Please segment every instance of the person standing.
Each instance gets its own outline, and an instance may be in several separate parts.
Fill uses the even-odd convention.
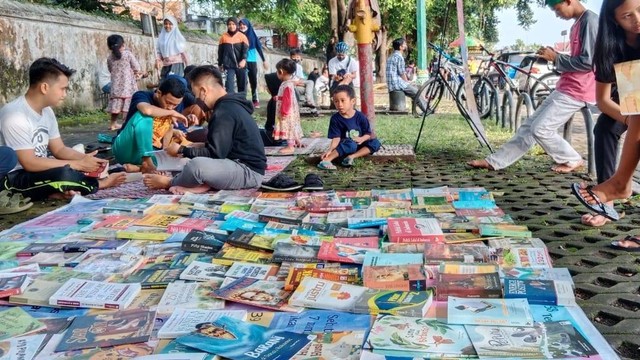
[[[234,93],[237,80],[237,92],[245,92],[246,86],[246,71],[249,42],[247,38],[242,32],[238,31],[238,20],[234,17],[227,18],[227,32],[223,33],[219,40],[218,53],[218,67],[226,71],[225,89],[227,93]]]
[[[247,57],[247,70],[249,82],[251,88],[252,100],[254,108],[259,108],[260,106],[257,90],[257,80],[258,68],[257,63],[259,58],[261,59],[265,70],[269,68],[262,49],[262,45],[252,25],[248,19],[244,18],[239,21],[239,29],[247,38],[249,42]]]
[[[132,96],[138,89],[136,80],[140,77],[140,67],[139,63],[131,51],[125,48],[124,44],[124,40],[122,36],[116,34],[108,37],[107,42],[108,46],[112,53],[107,60],[108,69],[111,75],[111,89],[109,99],[109,104],[106,111],[111,114],[111,119],[110,130],[117,130],[121,128],[117,121],[119,115],[122,114],[124,120],[127,118],[127,114]]]
[[[173,74],[180,76],[184,76],[184,69],[188,64],[188,60],[185,52],[186,40],[179,30],[177,19],[171,15],[167,15],[163,21],[163,28],[157,40],[157,58],[156,65],[158,69],[161,69],[161,80],[164,80],[168,75]]]
[[[287,146],[279,150],[279,154],[284,155],[290,155],[294,154],[295,148],[302,146],[301,140],[303,136],[300,120],[300,114],[295,94],[296,80],[294,76],[297,64],[292,59],[282,59],[276,65],[278,79],[282,81],[278,93],[276,101],[276,121],[273,136],[274,140],[287,140]]]
[[[407,75],[403,53],[407,48],[407,44],[405,38],[398,38],[392,41],[394,52],[388,59],[386,66],[387,82],[388,90],[390,93],[394,91],[403,91],[406,96],[409,96],[424,112],[424,106],[418,98],[418,89],[414,84],[410,83]]]

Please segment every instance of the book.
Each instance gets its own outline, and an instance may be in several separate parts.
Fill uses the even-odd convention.
[[[444,239],[442,231],[436,219],[428,218],[390,218],[388,221],[388,234],[390,242],[399,243],[433,242],[443,242]]]
[[[56,352],[93,348],[145,342],[149,340],[154,323],[155,312],[144,310],[133,310],[129,311],[108,312],[97,315],[80,316],[75,318],[70,327],[63,335],[61,340],[56,347]]]
[[[320,247],[317,257],[318,259],[328,261],[334,261],[344,263],[351,263],[362,264],[365,258],[368,253],[379,253],[379,239],[376,237],[368,237],[366,238],[335,238],[333,242],[323,242]]]
[[[512,247],[514,248],[498,249],[490,249],[491,255],[491,260],[495,262],[504,268],[512,268],[516,267],[537,269],[544,268],[552,268],[552,261],[549,255],[546,247],[542,248],[522,248]]]
[[[264,280],[274,278],[278,271],[278,266],[267,265],[265,264],[255,264],[238,262],[234,262],[234,264],[229,268],[225,274],[226,277],[239,278],[246,277],[260,280]]]
[[[426,283],[426,278],[422,264],[408,264],[405,265],[364,266],[362,270],[363,283],[365,287],[373,289],[382,289],[408,291],[423,291],[427,288]]]
[[[533,327],[505,326],[487,326],[465,325],[466,330],[480,358],[494,358],[498,357],[555,359],[562,358],[589,358],[599,354],[596,350],[578,330],[568,321],[538,323]]]
[[[473,299],[450,296],[447,302],[447,321],[449,324],[472,325],[485,325],[518,326],[529,327],[534,325],[533,319],[529,305],[526,299],[489,299],[477,298]]]
[[[259,217],[260,221],[265,223],[271,221],[287,224],[300,225],[308,214],[306,211],[298,210],[293,210],[275,207],[269,207],[264,210],[260,212]]]
[[[311,334],[312,342],[305,347],[290,359],[297,360],[330,359],[359,360],[362,346],[367,330],[350,330],[346,331],[319,332]]]
[[[160,241],[164,241],[169,238],[171,234],[167,233],[166,229],[162,228],[158,228],[143,226],[131,226],[126,229],[122,230],[118,230],[116,233],[116,238],[123,240],[139,240]]]
[[[190,230],[181,243],[181,248],[183,251],[208,253],[213,254],[219,252],[225,243],[226,235],[220,233],[197,230]]]
[[[290,298],[288,303],[295,306],[321,309],[343,311],[375,315],[384,313],[408,316],[424,316],[433,301],[433,295],[431,291],[388,291],[377,289],[369,289],[361,286],[346,284],[315,278],[308,277],[303,279]]]
[[[222,279],[204,282],[192,282],[176,281],[169,284],[165,290],[162,297],[159,301],[157,308],[158,313],[163,314],[170,313],[176,309],[207,309],[212,310],[224,308],[224,300],[217,299],[212,297],[213,290],[217,289],[222,282]]]
[[[226,273],[229,269],[229,266],[217,264],[208,263],[200,261],[193,261],[184,269],[180,275],[180,279],[185,280],[205,281],[214,280],[218,278],[224,278]]]
[[[16,257],[26,257],[33,256],[39,253],[43,252],[47,253],[56,252],[62,252],[64,247],[66,243],[32,243],[16,253]]]
[[[273,246],[272,244],[276,234],[270,234],[265,232],[261,233],[257,233],[241,229],[236,229],[233,233],[229,234],[226,242],[237,247],[241,247],[252,250],[262,250],[273,251]]]
[[[0,336],[0,340],[6,340],[14,337],[27,335],[41,330],[46,328],[45,324],[39,321],[19,307],[15,307],[0,312]]]
[[[170,224],[177,220],[182,218],[181,216],[173,215],[149,214],[135,222],[135,225],[140,226],[151,227],[162,228],[166,229]]]
[[[197,325],[202,323],[214,321],[222,316],[226,316],[238,319],[243,320],[247,313],[247,311],[241,310],[212,310],[190,309],[175,309],[159,330],[157,335],[159,339],[173,339],[179,336],[186,335],[195,330]]]
[[[27,275],[13,275],[15,276],[0,277],[0,298],[6,298],[6,297],[18,295],[23,293],[31,281]]]
[[[481,236],[486,237],[494,237],[498,236],[505,237],[519,237],[528,238],[532,237],[532,234],[525,225],[501,224],[478,224],[479,231]]]
[[[425,243],[393,243],[383,242],[381,245],[381,249],[382,253],[386,253],[389,254],[393,253],[404,254],[418,254],[422,260],[423,256],[424,248]]]
[[[500,208],[497,207],[493,208],[487,208],[465,209],[456,209],[456,215],[461,216],[474,216],[478,217],[495,216],[503,216],[506,214]]]
[[[310,342],[306,335],[282,330],[271,330],[233,318],[223,316],[218,319],[200,324],[196,330],[190,334],[179,337],[175,340],[183,345],[234,360],[252,360],[256,359],[267,360],[290,359]]]
[[[515,268],[500,269],[500,274],[501,278],[508,279],[535,280],[556,280],[569,282],[573,284],[572,276],[567,268],[538,268],[540,269],[513,267]]]
[[[167,287],[169,283],[179,279],[183,269],[140,269],[133,272],[120,281],[122,283],[139,283],[142,289],[162,289]]]
[[[355,229],[339,228],[337,232],[333,235],[335,239],[336,238],[348,238],[369,237],[377,237],[381,236],[379,229],[371,228]]]
[[[283,329],[302,334],[343,332],[353,330],[369,330],[373,321],[373,317],[367,314],[355,314],[337,311],[325,310],[317,310],[309,309],[300,313],[274,312],[265,311],[261,312],[252,312],[247,315],[246,321],[272,329]]]
[[[438,358],[442,357],[449,358],[473,358],[477,354],[463,326],[447,324],[436,320],[413,317],[386,315],[378,315],[366,340],[366,348],[376,354],[402,356],[412,358],[419,357]]]
[[[141,214],[145,214],[148,210],[153,204],[147,202],[147,198],[142,198],[138,199],[117,199],[110,202],[102,208],[104,213],[124,213]]]
[[[439,273],[436,287],[437,291],[436,293],[438,301],[447,301],[448,297],[452,296],[468,298],[498,298],[502,297],[502,287],[498,273],[464,274],[457,274]]]
[[[34,358],[47,336],[46,334],[40,334],[34,335],[20,337],[16,337],[0,342],[0,360],[29,360]]]
[[[9,297],[9,302],[13,304],[32,305],[49,306],[49,299],[62,285],[61,283],[53,281],[48,281],[40,279],[34,279],[25,289],[21,294],[13,295]]]
[[[56,352],[56,347],[61,341],[63,334],[54,334],[51,338],[45,345],[38,355],[36,360],[78,360],[101,359],[118,358],[123,360],[136,359],[141,356],[144,356],[152,354],[157,341],[152,340],[145,342],[134,343],[100,348],[91,348],[75,350],[71,350],[67,352]]]
[[[370,252],[365,255],[365,258],[363,264],[364,267],[369,266],[377,266],[400,265],[416,264],[423,265],[423,257],[422,253],[382,253]],[[392,244],[402,246],[406,245],[410,247],[415,246],[420,246],[425,244]]]
[[[106,218],[96,224],[92,225],[92,230],[107,229],[119,230],[123,230],[134,224],[139,218],[133,215],[109,215],[111,216],[106,216]]]
[[[303,309],[287,303],[292,292],[284,291],[284,282],[280,281],[270,281],[247,278],[241,278],[235,280],[224,286],[222,286],[218,289],[213,291],[214,296],[230,301],[273,310],[295,312],[299,312]]]
[[[638,71],[638,66],[640,62],[635,60],[614,64],[615,73],[620,102],[620,111],[623,116],[640,114],[640,109],[638,104],[640,103],[640,94],[636,85],[638,80],[636,75]]]
[[[284,289],[288,291],[292,291],[296,289],[304,277],[311,277],[344,283],[355,284],[359,282],[359,277],[357,268],[329,268],[322,269],[307,267],[291,267],[285,281]]]
[[[377,214],[376,208],[371,207],[367,209],[361,209],[348,211],[347,216],[347,224],[349,229],[356,229],[363,228],[378,227],[387,223],[386,216],[382,216]]]
[[[489,250],[482,242],[476,245],[468,244],[430,244],[425,244],[424,256],[425,262],[438,262],[445,261],[454,262],[483,263],[489,261]]]
[[[80,272],[111,274],[119,273],[125,276],[132,272],[144,262],[144,256],[131,254],[123,251],[89,250],[72,262],[78,264],[74,266],[74,270]]]
[[[49,304],[55,306],[84,307],[103,309],[111,309],[122,310],[129,306],[135,297],[141,290],[140,284],[124,284],[101,282],[78,279],[69,279],[50,297]]]
[[[544,305],[577,306],[573,289],[572,282],[549,280],[534,280],[504,279],[504,298],[527,299],[530,304]]]
[[[318,254],[321,247],[315,246],[296,245],[298,244],[280,242],[275,245],[273,254],[272,261],[276,263],[287,262],[316,262],[318,259]]]
[[[273,254],[269,252],[250,250],[237,247],[225,243],[219,251],[213,257],[212,263],[230,266],[236,261],[239,261],[253,263],[267,264],[271,263]]]
[[[105,250],[117,250],[121,249],[130,243],[126,240],[85,240],[83,241],[78,241],[64,244],[63,249],[64,252],[85,252],[92,249]]]
[[[168,225],[167,229],[169,233],[184,232],[188,233],[193,230],[198,230],[203,231],[209,226],[213,223],[213,220],[204,219],[180,218]]]

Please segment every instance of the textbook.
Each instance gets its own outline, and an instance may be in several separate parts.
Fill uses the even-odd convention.
[[[157,335],[159,339],[171,339],[188,334],[195,330],[197,325],[206,322],[210,322],[217,319],[222,316],[233,317],[242,321],[248,312],[244,310],[210,310],[188,309],[175,309],[172,313],[168,320],[165,321],[163,325],[159,330]]]
[[[310,342],[306,335],[287,331],[272,330],[229,317],[223,316],[218,319],[200,324],[196,330],[190,334],[178,337],[176,341],[183,345],[234,360],[275,360],[290,359]]]
[[[70,279],[61,286],[49,299],[49,304],[55,306],[84,307],[103,309],[111,309],[122,310],[129,306],[141,289],[140,284],[124,284],[101,282],[77,279]]]
[[[183,270],[179,277],[180,279],[185,280],[205,281],[214,280],[220,278],[224,278],[226,273],[229,269],[229,266],[204,262],[200,261],[193,261]]]
[[[241,278],[233,281],[227,285],[213,291],[213,296],[221,298],[226,300],[268,309],[274,310],[294,312],[299,312],[303,309],[294,305],[289,305],[287,302],[292,293],[284,290],[284,282],[280,281],[271,281],[246,278]]]
[[[149,340],[154,323],[155,312],[144,310],[133,310],[129,311],[106,312],[98,315],[79,316],[75,318],[68,330],[64,333],[60,342],[56,347],[56,352],[102,347],[145,342]]]
[[[224,300],[217,299],[212,297],[213,290],[218,289],[223,279],[218,280],[205,282],[192,282],[176,281],[169,284],[165,290],[157,306],[158,313],[163,314],[170,313],[176,309],[201,309],[210,310],[223,309],[225,304]]]
[[[462,298],[450,296],[447,302],[447,321],[449,324],[472,325],[488,325],[511,326],[533,326],[533,319],[529,304],[526,299],[498,299],[476,298]]]
[[[388,231],[389,241],[395,243],[410,243],[433,242],[443,242],[444,238],[443,233],[436,219],[430,218],[388,218]]]
[[[577,306],[573,290],[572,282],[548,280],[534,280],[504,279],[504,298],[518,298],[527,299],[530,304],[543,305]]]
[[[45,324],[37,320],[22,309],[18,307],[14,307],[0,312],[0,336],[0,340],[4,340],[19,336],[27,335],[46,328]]]

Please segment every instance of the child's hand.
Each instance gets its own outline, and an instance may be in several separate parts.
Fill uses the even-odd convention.
[[[180,143],[185,140],[186,140],[186,136],[181,130],[175,129],[173,131],[173,138],[177,141],[175,142]]]
[[[178,126],[178,123],[181,123],[185,125],[186,126],[188,126],[188,121],[186,117],[180,113],[174,110],[172,114],[171,115],[172,121],[174,126]]]
[[[363,136],[357,136],[351,139],[356,142],[358,145],[362,144],[365,140]]]
[[[324,153],[323,153],[321,157],[322,160],[326,160],[331,152],[332,151],[328,151]]]

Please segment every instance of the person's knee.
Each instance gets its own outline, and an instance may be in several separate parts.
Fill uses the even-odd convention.
[[[358,144],[354,141],[353,140],[348,138],[349,139],[343,139],[340,143],[336,150],[337,151],[339,156],[341,157],[352,154],[356,152],[358,148]]]
[[[380,149],[381,145],[380,141],[379,140],[374,138],[375,139],[370,139],[363,143],[364,146],[368,148],[371,154],[372,154],[376,152]]]
[[[544,125],[546,124],[535,124],[533,125],[532,125],[530,130],[533,137],[537,139],[545,139],[551,137],[555,131],[555,129],[551,129],[546,126]]]

